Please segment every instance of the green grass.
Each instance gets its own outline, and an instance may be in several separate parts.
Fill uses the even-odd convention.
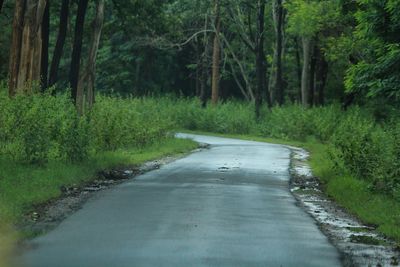
[[[16,163],[9,160],[0,160],[0,213],[3,220],[6,218],[8,222],[17,223],[22,217],[25,214],[31,210],[33,206],[61,196],[60,186],[78,185],[89,181],[95,178],[95,175],[98,171],[115,167],[138,165],[144,162],[166,156],[187,152],[197,147],[196,143],[190,140],[170,138],[157,144],[150,145],[140,149],[120,150],[112,152],[104,152],[78,164],[70,164],[62,162],[50,162],[44,166]]]
[[[366,224],[373,226],[381,233],[388,237],[393,239],[400,244],[400,203],[389,196],[382,193],[375,193],[370,190],[370,185],[367,181],[359,179],[347,174],[340,174],[335,171],[331,160],[328,154],[328,146],[319,142],[312,138],[304,142],[292,141],[247,135],[227,134],[220,134],[203,132],[183,131],[189,133],[198,133],[211,135],[215,136],[237,138],[241,139],[289,145],[306,148],[310,153],[310,157],[309,162],[314,175],[318,177],[323,184],[326,193],[349,212],[357,217]]]

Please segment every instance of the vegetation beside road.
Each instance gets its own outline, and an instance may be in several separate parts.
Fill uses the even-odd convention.
[[[1,139],[0,143],[2,176],[0,180],[2,211],[8,218],[18,218],[33,205],[58,196],[62,185],[86,182],[100,169],[127,164],[133,164],[168,154],[192,149],[194,145],[188,141],[172,139],[171,134],[175,129],[182,129],[226,134],[243,135],[248,138],[258,138],[262,141],[285,142],[307,148],[312,153],[311,164],[315,173],[324,183],[328,194],[367,223],[377,226],[378,230],[400,241],[400,183],[399,179],[400,167],[400,127],[396,111],[385,111],[386,119],[381,121],[377,115],[382,107],[376,106],[362,108],[355,106],[344,112],[336,105],[308,109],[295,105],[291,105],[262,110],[263,119],[255,120],[252,104],[230,101],[219,105],[202,108],[197,99],[157,98],[142,98],[138,99],[98,96],[98,100],[91,111],[79,117],[72,104],[65,95],[52,96],[48,95],[22,96],[12,99],[4,95],[0,100]]]

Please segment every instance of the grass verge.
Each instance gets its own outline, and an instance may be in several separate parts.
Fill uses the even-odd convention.
[[[350,175],[337,173],[333,168],[333,164],[328,154],[328,146],[313,139],[310,139],[304,142],[291,141],[247,135],[223,134],[219,134],[204,132],[183,131],[189,133],[198,133],[215,136],[236,138],[255,141],[274,143],[302,147],[308,150],[311,155],[309,161],[311,167],[314,175],[320,179],[324,186],[326,193],[349,212],[357,217],[366,224],[373,226],[381,233],[388,237],[393,239],[400,245],[400,203],[394,199],[381,193],[375,193],[370,190],[370,184],[363,180],[357,178]]]
[[[141,149],[117,150],[119,151],[99,153],[88,160],[75,164],[71,164],[60,162],[50,162],[43,166],[23,164],[18,163],[8,160],[0,160],[0,210],[1,218],[8,223],[14,224],[35,205],[46,202],[51,199],[58,198],[61,194],[60,186],[78,185],[89,181],[95,178],[95,175],[98,171],[115,167],[138,165],[146,161],[152,160],[166,156],[187,152],[197,147],[197,143],[190,140],[170,138],[159,143],[153,144]]]

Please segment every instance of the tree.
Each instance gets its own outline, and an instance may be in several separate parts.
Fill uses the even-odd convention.
[[[41,63],[40,82],[42,90],[45,90],[48,86],[48,52],[49,48],[50,20],[50,4],[49,0],[48,0],[45,7],[42,24],[42,44],[41,59]]]
[[[87,99],[88,107],[91,108],[95,100],[94,88],[95,82],[95,72],[96,58],[100,41],[101,33],[103,25],[104,15],[104,0],[98,0],[96,3],[96,12],[95,17],[92,23],[92,34],[88,57],[86,65],[84,70],[79,81],[78,88],[77,96],[82,96],[85,88],[87,92]],[[83,99],[79,99],[77,104],[79,109],[82,111]]]
[[[220,13],[220,7],[219,0],[214,0],[214,21],[215,29],[213,46],[212,67],[212,88],[211,101],[214,106],[218,103],[219,93],[220,68]]]
[[[41,68],[42,37],[41,33],[42,27],[42,21],[46,6],[46,0],[16,0],[13,25],[12,44],[10,54],[9,73],[9,95],[14,95],[18,92],[30,92],[32,89],[32,83],[40,80]]]
[[[275,12],[274,20],[275,22],[276,44],[276,62],[275,93],[278,105],[282,105],[284,102],[284,90],[283,81],[282,58],[284,44],[283,46],[284,21],[284,9],[282,4],[282,0],[275,0],[275,8],[274,6]]]
[[[69,80],[72,92],[71,96],[74,102],[77,103],[77,99],[83,97],[82,95],[78,95],[78,87],[80,68],[81,55],[83,36],[83,29],[85,18],[88,2],[88,0],[79,0],[78,4],[78,8],[76,17],[74,38],[73,47],[71,58],[70,70],[69,75]]]
[[[286,4],[288,11],[288,22],[289,26],[288,29],[290,33],[301,38],[303,54],[303,62],[301,82],[301,86],[302,102],[303,106],[308,107],[312,104],[310,101],[312,96],[310,93],[310,88],[311,79],[314,79],[314,75],[311,74],[311,61],[317,35],[322,29],[329,27],[337,21],[339,14],[339,6],[337,1],[333,0],[318,1],[294,0]]]
[[[265,10],[265,0],[258,0],[257,5],[258,14],[257,15],[257,29],[255,46],[256,54],[256,78],[257,82],[255,96],[255,113],[257,120],[260,116],[260,110],[262,102],[262,95],[266,90],[267,81],[266,80],[266,64],[264,48],[264,38],[265,34],[264,30],[265,24],[264,26]],[[270,106],[270,101],[266,100],[268,101],[268,106]]]
[[[50,70],[49,79],[49,83],[48,81],[49,86],[53,86],[57,81],[58,77],[58,70],[60,62],[63,52],[67,31],[68,24],[69,8],[69,0],[62,0],[62,2],[60,12],[60,17],[58,34],[56,43],[53,54]]]
[[[400,28],[400,2],[391,0],[386,1],[370,0],[372,1],[360,0],[358,2],[361,7],[356,14],[357,23],[358,23],[355,33],[361,43],[362,49],[360,55],[348,71],[345,84],[348,92],[362,96],[366,99],[383,99],[388,103],[399,105],[400,101],[400,92],[398,89],[400,82],[400,38],[399,34]]]

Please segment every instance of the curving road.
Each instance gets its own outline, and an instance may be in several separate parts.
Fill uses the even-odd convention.
[[[341,266],[339,253],[328,241],[313,221],[296,203],[288,188],[290,151],[283,146],[224,138],[181,134],[180,137],[190,137],[200,142],[212,144],[210,148],[176,161],[159,169],[137,177],[110,190],[106,190],[84,205],[82,209],[67,219],[54,230],[45,235],[31,241],[33,249],[25,252],[18,260],[24,267],[118,267],[149,266],[300,266],[308,267]]]

